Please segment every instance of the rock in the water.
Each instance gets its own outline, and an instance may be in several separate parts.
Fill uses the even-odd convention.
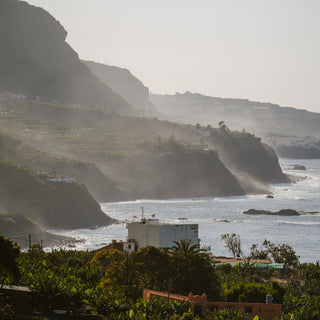
[[[266,198],[273,199],[274,197],[274,196],[269,194],[269,195],[266,196]]]
[[[293,165],[292,168],[292,170],[306,170],[306,167],[302,165]]]
[[[243,210],[243,214],[257,215],[261,214],[268,215],[273,215],[290,216],[296,216],[301,214],[297,211],[292,209],[283,209],[276,212],[275,212],[264,210],[248,209],[250,210],[244,211]]]

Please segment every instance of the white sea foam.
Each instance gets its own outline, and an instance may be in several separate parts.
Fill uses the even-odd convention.
[[[316,227],[320,226],[320,222],[316,222],[310,221],[311,222],[306,221],[302,222],[294,221],[277,221],[280,223],[294,225],[308,226],[312,226]]]

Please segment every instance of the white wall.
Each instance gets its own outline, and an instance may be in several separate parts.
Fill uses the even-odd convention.
[[[198,225],[196,224],[189,224],[171,225],[167,224],[169,225],[161,225],[160,228],[160,247],[172,247],[174,244],[175,246],[174,241],[180,242],[182,240],[192,239],[193,244],[198,244]]]
[[[138,244],[138,249],[146,246],[165,247],[171,247],[174,245],[174,241],[180,242],[182,240],[192,239],[193,244],[198,244],[198,224],[192,224],[153,224],[136,222],[128,224],[128,239],[134,239]]]

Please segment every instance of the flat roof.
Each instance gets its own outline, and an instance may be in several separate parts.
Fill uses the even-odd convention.
[[[253,259],[249,260],[241,258],[231,257],[217,257],[213,256],[212,259],[214,262],[221,263],[246,263],[244,262],[256,263],[269,264],[272,262],[268,259]]]

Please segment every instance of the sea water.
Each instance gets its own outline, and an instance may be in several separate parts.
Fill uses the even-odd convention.
[[[286,243],[293,247],[302,262],[314,262],[320,259],[320,160],[303,160],[281,159],[280,163],[284,172],[300,178],[296,183],[270,185],[270,190],[275,198],[269,199],[264,195],[254,195],[234,197],[183,199],[155,200],[141,200],[100,204],[103,211],[112,218],[119,219],[121,223],[95,229],[83,229],[51,231],[56,234],[70,236],[80,239],[84,239],[84,242],[76,243],[76,249],[89,250],[97,249],[109,243],[113,240],[125,240],[127,235],[126,222],[141,218],[143,206],[144,217],[151,217],[151,213],[161,221],[168,223],[194,223],[199,224],[199,236],[202,246],[210,247],[213,255],[230,255],[221,240],[221,235],[227,233],[235,233],[240,235],[242,249],[245,255],[249,254],[251,245],[255,243],[260,244],[266,239],[276,244]],[[250,208],[277,211],[283,209],[294,209],[299,211],[308,212],[298,216],[248,215],[242,213]],[[292,170],[294,164],[304,165],[307,169],[306,171]]]

